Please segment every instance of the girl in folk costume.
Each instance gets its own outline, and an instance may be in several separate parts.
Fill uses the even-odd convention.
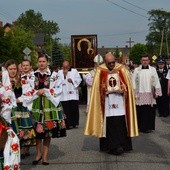
[[[18,107],[13,107],[11,115],[12,123],[12,127],[16,134],[19,136],[20,142],[21,147],[30,146],[35,146],[36,142],[35,137],[35,133],[30,116],[29,109],[28,111],[27,104],[30,98],[27,94],[28,93],[26,92],[30,90],[30,86],[27,82],[25,78],[25,77],[20,78],[17,73],[17,64],[15,60],[8,60],[5,64],[6,69],[8,70],[11,83],[13,92],[14,92],[16,100],[17,106]]]
[[[5,123],[6,123],[4,120],[4,118],[0,116],[0,170],[4,169],[3,168],[3,158],[4,160],[3,152],[5,144],[7,140],[8,135],[7,132],[7,127]],[[0,97],[0,106],[1,104],[2,102],[2,100]],[[1,106],[0,107],[0,112],[2,108],[1,107]]]
[[[2,96],[2,108],[1,115],[7,122],[11,124],[11,109],[14,107],[16,107],[16,101],[14,93],[11,90],[11,83],[9,77],[8,71],[3,67],[0,67],[1,71],[0,69],[0,86],[1,90],[5,93],[0,93],[2,94],[1,98]]]
[[[33,86],[34,80],[34,72],[32,70],[32,66],[30,60],[26,59],[24,59],[21,63],[20,72],[19,72],[21,75],[21,83],[25,85],[22,86],[24,87],[28,85],[31,86],[29,85]],[[22,151],[21,158],[25,158],[26,156],[30,156],[29,149],[30,147],[28,146],[24,146],[26,147],[22,147]],[[27,107],[30,112],[32,106],[32,102],[28,102],[29,97],[27,97],[27,102],[23,103],[23,105]],[[28,95],[28,93],[25,94]],[[23,100],[22,102],[24,102]],[[18,68],[19,70],[19,67]]]
[[[48,155],[51,138],[61,137],[66,136],[65,119],[60,102],[60,98],[62,93],[62,88],[61,81],[57,75],[57,73],[53,71],[53,72],[47,67],[48,65],[48,57],[44,54],[40,54],[38,58],[38,68],[35,72],[35,77],[34,92],[32,92],[33,100],[32,112],[36,123],[35,124],[37,143],[36,147],[37,151],[36,157],[32,164],[35,165],[42,159],[42,163],[43,165],[47,165],[49,164],[47,158]],[[41,147],[42,143],[42,139],[43,141],[43,156],[42,153]]]
[[[1,69],[4,70],[1,72],[0,70],[0,169],[6,169],[15,170],[15,169],[19,170],[20,168],[20,153],[19,140],[17,136],[11,128],[10,125],[11,120],[9,114],[11,111],[13,105],[14,107],[15,103],[15,99],[12,97],[14,96],[12,91],[10,90],[10,86],[8,72],[7,73],[5,69]]]

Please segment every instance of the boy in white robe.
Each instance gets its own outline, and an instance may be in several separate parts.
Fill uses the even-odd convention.
[[[140,132],[147,133],[152,132],[150,131],[155,130],[155,120],[156,110],[155,106],[156,104],[156,100],[155,100],[158,96],[162,96],[162,93],[160,84],[158,76],[155,68],[149,65],[150,60],[149,59],[148,55],[145,55],[141,57],[141,65],[135,69],[132,77],[133,87],[135,91],[136,102],[138,121],[138,125]]]

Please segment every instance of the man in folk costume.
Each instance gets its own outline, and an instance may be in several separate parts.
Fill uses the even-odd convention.
[[[167,93],[169,97],[168,101],[169,101],[170,104],[170,69],[168,69],[168,72],[166,76],[166,79],[168,79],[168,88]],[[170,55],[168,56],[169,58],[170,60]],[[168,113],[168,115],[169,115],[169,114]]]
[[[164,59],[161,57],[160,57],[157,62],[157,66],[156,68],[159,79],[161,86],[162,92],[162,96],[157,98],[156,100],[158,111],[160,117],[167,117],[169,114],[170,109],[169,108],[169,104],[168,87],[168,80],[166,78],[168,71],[168,69],[166,68]]]
[[[170,67],[170,55],[169,55],[165,57],[165,61],[166,67],[169,71]]]
[[[168,55],[168,57],[167,55],[165,59],[166,63],[166,67],[168,71],[166,78],[167,80],[168,78],[168,101],[170,105],[170,88],[169,90],[170,86],[170,80],[169,82],[170,78],[170,70],[169,72],[170,68],[170,55]]]
[[[67,129],[70,129],[72,127],[74,128],[79,125],[79,108],[78,104],[79,100],[79,93],[78,88],[82,80],[79,73],[78,72],[75,68],[71,68],[69,63],[68,61],[64,61],[63,64],[63,69],[58,71],[58,75],[60,78],[62,82],[62,89],[63,87],[61,101],[66,117],[66,123]]]
[[[94,69],[89,72],[85,77],[85,79],[87,86],[87,107],[86,111],[88,111],[88,108],[89,106],[91,93],[93,81],[96,71],[97,66],[98,66],[103,63],[103,57],[99,54],[97,55],[96,55],[93,61],[94,61]]]
[[[137,120],[136,115],[135,100],[129,72],[124,65],[115,62],[115,58],[110,52],[105,55],[105,63],[101,65],[97,68],[93,84],[91,97],[84,134],[98,137],[105,140],[100,140],[100,150],[109,152],[109,154],[120,155],[126,151],[132,150],[132,146],[131,137],[139,136],[138,135]]]
[[[162,93],[159,79],[155,68],[149,65],[150,60],[149,59],[148,55],[143,55],[141,58],[141,65],[134,70],[134,73],[132,77],[133,85],[135,92],[136,102],[137,110],[138,122],[139,130],[144,133],[148,133],[155,129],[155,121],[156,109],[155,104],[156,106],[156,100],[155,100],[158,96],[162,96]]]

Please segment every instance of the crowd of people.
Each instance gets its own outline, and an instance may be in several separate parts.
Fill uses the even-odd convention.
[[[151,64],[150,59],[148,55],[141,55],[140,65],[132,65],[128,66],[116,62],[116,58],[111,53],[107,53],[104,57],[104,63],[100,65],[88,74],[85,79],[88,86],[91,86],[90,102],[88,107],[88,111],[85,131],[85,135],[92,135],[100,138],[99,142],[100,144],[100,150],[115,155],[120,155],[133,149],[132,146],[131,137],[138,136],[138,132],[145,133],[152,133],[155,129],[155,125],[156,109],[160,117],[166,117],[170,115],[169,111],[170,73],[168,65],[170,61],[170,57],[163,59],[162,57],[158,58],[154,65]],[[95,72],[95,76],[91,73]]]
[[[40,53],[37,60],[37,68],[33,69],[30,61],[25,59],[18,65],[16,61],[11,59],[7,61],[1,66],[0,75],[0,165],[2,169],[20,169],[20,164],[21,160],[30,155],[29,148],[33,145],[36,149],[36,154],[32,164],[36,165],[41,161],[43,165],[49,165],[48,159],[49,149],[51,138],[67,137],[66,130],[79,127],[79,87],[82,81],[86,81],[88,93],[87,112],[87,117],[84,134],[99,137],[100,150],[113,155],[120,155],[133,149],[131,138],[139,135],[139,132],[145,133],[149,133],[155,130],[155,125],[156,109],[158,109],[159,116],[165,117],[169,116],[170,75],[168,68],[169,57],[167,62],[161,58],[157,61],[156,67],[151,66],[148,55],[141,56],[141,64],[135,68],[129,70],[125,65],[116,62],[116,59],[110,51],[103,57],[98,54],[94,59],[94,70],[91,70],[88,74],[81,76],[77,69],[72,67],[68,61],[64,61],[60,70],[53,70],[48,68],[48,57],[44,54]]]
[[[77,70],[70,67],[68,61],[63,61],[63,69],[57,73],[57,72],[48,68],[48,57],[44,54],[39,54],[37,62],[37,69],[33,69],[29,60],[24,60],[18,65],[15,60],[12,59],[5,62],[5,64],[1,67],[0,102],[1,109],[0,120],[0,136],[1,146],[0,151],[1,155],[1,165],[2,169],[20,169],[20,160],[30,155],[29,150],[30,146],[35,146],[36,150],[35,160],[31,161],[33,165],[37,165],[42,160],[42,165],[49,165],[48,159],[48,155],[51,138],[66,137],[66,129],[75,128],[79,125],[78,92],[78,87],[81,81],[81,78]],[[11,136],[9,139],[9,133]]]

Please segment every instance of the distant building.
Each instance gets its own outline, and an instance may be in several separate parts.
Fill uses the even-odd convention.
[[[121,55],[119,59],[118,57],[118,62],[125,64],[127,64],[131,61],[129,61],[130,48],[127,47],[129,46],[121,47],[114,47],[116,48],[112,47],[110,48],[102,46],[101,48],[98,48],[98,54],[102,55],[104,57],[106,53],[111,52],[114,54],[115,53],[117,48],[118,48],[121,53]]]
[[[7,22],[4,26],[3,23],[4,22],[0,21],[0,27],[3,27],[6,34],[8,32],[13,28],[11,27],[15,26],[15,22],[11,23],[13,24],[8,23]]]
[[[108,52],[112,52],[114,55],[115,50],[116,52],[117,47],[113,48],[115,47],[110,47],[110,48],[102,46],[101,48],[98,48],[98,54],[102,55],[103,56]],[[129,46],[124,46],[126,47],[118,47],[120,52],[122,52],[122,55],[128,55],[129,57],[130,49],[127,47]]]
[[[45,37],[44,33],[35,33],[33,40],[33,43],[39,48],[43,49],[44,45],[44,41],[45,43],[44,38]],[[13,27],[17,24],[14,22],[12,24],[8,23],[7,22],[4,26],[3,23],[4,22],[0,21],[0,27],[3,27],[5,32],[5,33],[9,32],[12,28]]]
[[[36,52],[35,50],[34,54],[37,58],[38,54],[37,52],[41,52],[45,51],[44,48],[45,40],[44,36],[45,37],[44,33],[35,33],[33,38],[33,42],[36,47]],[[2,21],[0,21],[0,27],[3,28],[5,33],[9,32],[16,24],[15,22],[11,23],[13,24],[7,23],[4,25]]]

